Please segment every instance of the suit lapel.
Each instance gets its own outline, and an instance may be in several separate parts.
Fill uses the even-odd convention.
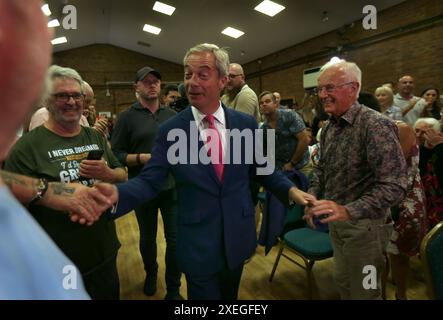
[[[229,158],[226,159],[229,161],[229,164],[224,166],[224,179],[223,184],[226,185],[230,179],[235,178],[233,177],[232,177],[234,169],[233,163],[234,153],[232,139],[230,135],[226,138],[229,140],[227,140],[229,151]],[[239,128],[235,118],[231,113],[229,109],[224,106],[223,105],[224,113],[225,113],[226,127],[227,130],[231,130],[234,128]]]

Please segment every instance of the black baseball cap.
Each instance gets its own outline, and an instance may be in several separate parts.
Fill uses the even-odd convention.
[[[137,71],[135,81],[135,83],[142,80],[150,73],[157,77],[160,81],[161,80],[161,76],[159,72],[152,68],[148,66],[146,66]]]

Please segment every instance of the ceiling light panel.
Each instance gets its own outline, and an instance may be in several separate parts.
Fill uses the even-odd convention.
[[[230,27],[226,27],[221,33],[236,39],[245,34],[241,31],[237,29]]]
[[[172,6],[168,5],[158,1],[156,1],[153,7],[153,10],[170,16],[172,15],[176,8]]]
[[[52,40],[51,39],[51,43],[54,45],[65,43],[67,43],[67,38],[65,37],[58,37],[60,38],[56,38]]]
[[[50,12],[49,6],[48,4],[44,4],[41,8],[41,9],[46,16],[50,16],[51,14],[51,10]]]
[[[145,24],[143,28],[143,31],[151,33],[157,35],[161,32],[161,28],[156,27],[151,25]]]
[[[279,4],[269,0],[265,0],[255,7],[254,10],[258,11],[262,13],[272,17],[279,13],[280,12],[285,9],[285,7]]]
[[[51,28],[57,27],[60,26],[59,20],[58,19],[54,19],[48,22],[48,27]]]

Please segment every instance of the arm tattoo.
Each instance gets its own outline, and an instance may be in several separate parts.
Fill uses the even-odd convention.
[[[54,194],[57,195],[71,195],[75,192],[75,188],[71,187],[69,187],[61,183],[51,183],[52,189]]]
[[[17,185],[26,185],[26,182],[24,181],[22,176],[12,173],[4,171],[0,171],[0,174],[4,182],[9,188],[13,188],[14,184]]]

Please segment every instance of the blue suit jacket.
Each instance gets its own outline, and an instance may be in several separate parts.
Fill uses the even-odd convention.
[[[176,182],[178,204],[177,221],[178,225],[177,240],[177,252],[181,270],[190,275],[202,275],[217,273],[227,264],[229,268],[236,268],[254,253],[256,245],[255,209],[251,198],[250,179],[255,176],[266,188],[276,194],[283,203],[288,203],[288,190],[294,184],[277,170],[269,176],[256,176],[256,164],[225,164],[224,173],[224,182],[220,183],[211,164],[179,164],[171,165],[167,159],[168,148],[176,142],[167,140],[168,132],[172,129],[182,129],[186,133],[188,148],[190,144],[190,122],[195,120],[190,107],[165,122],[160,128],[152,152],[152,156],[139,175],[125,183],[118,184],[119,200],[116,215],[121,215],[131,210],[139,204],[156,196],[161,190],[168,173],[172,172]],[[224,107],[227,129],[257,129],[256,120],[251,116]],[[230,149],[231,161],[233,155],[242,152],[242,160],[245,148],[244,141],[241,147],[234,150],[232,143]],[[203,142],[198,141],[199,151],[203,146]],[[188,149],[187,160],[190,157]]]

